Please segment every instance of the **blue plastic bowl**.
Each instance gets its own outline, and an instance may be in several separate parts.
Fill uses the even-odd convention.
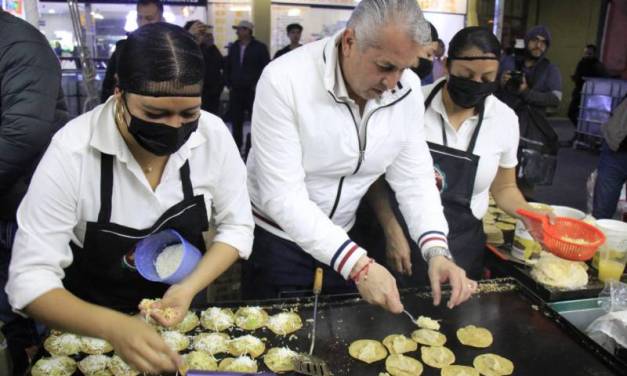
[[[169,229],[152,235],[140,241],[137,245],[135,251],[135,266],[142,277],[153,282],[160,282],[168,284],[175,284],[182,280],[192,272],[200,260],[202,256],[201,252],[194,246],[188,242],[175,230]],[[156,270],[155,263],[157,258],[164,248],[177,244],[183,244],[184,250],[182,259],[176,271],[166,278],[160,278]]]

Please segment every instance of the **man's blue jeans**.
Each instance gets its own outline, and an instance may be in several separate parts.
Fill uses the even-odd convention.
[[[594,190],[593,211],[593,216],[598,219],[602,219],[613,218],[618,203],[621,190],[627,179],[627,151],[621,151],[615,152],[608,147],[607,143],[603,142],[601,153],[597,169],[597,177]]]

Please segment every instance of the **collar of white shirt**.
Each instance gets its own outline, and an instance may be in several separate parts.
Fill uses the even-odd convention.
[[[92,128],[93,130],[89,145],[102,153],[113,155],[120,161],[126,164],[133,158],[129,148],[117,128],[114,116],[115,104],[114,96],[111,96],[103,106],[95,110],[97,111],[91,119],[94,123]],[[175,162],[176,166],[180,168],[190,156],[192,150],[206,142],[205,138],[200,132],[196,131],[191,134],[189,139],[180,149],[170,156]]]

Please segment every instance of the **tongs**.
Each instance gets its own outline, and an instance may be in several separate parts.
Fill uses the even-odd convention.
[[[311,343],[308,355],[303,353],[297,355],[294,360],[295,371],[300,374],[314,376],[330,376],[334,375],[330,371],[326,362],[312,355],[314,349],[316,333],[317,312],[319,295],[322,289],[323,277],[323,268],[317,267],[315,271],[314,285],[313,287],[314,299],[313,322],[311,336]]]

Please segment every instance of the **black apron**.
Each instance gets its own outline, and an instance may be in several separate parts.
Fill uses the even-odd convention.
[[[430,142],[427,143],[431,154],[436,172],[436,178],[440,191],[444,213],[449,225],[448,241],[450,250],[457,265],[464,269],[471,278],[478,279],[482,277],[483,261],[486,239],[481,220],[477,219],[473,214],[471,208],[471,201],[480,156],[473,153],[483,120],[484,114],[483,102],[478,108],[479,112],[479,120],[466,151],[448,147],[445,129],[444,120],[441,116],[442,137],[442,145]],[[436,85],[425,101],[425,111],[430,105],[437,92],[443,88],[446,79]]]
[[[70,243],[73,253],[74,261],[65,271],[64,287],[80,298],[92,303],[124,311],[135,311],[142,298],[154,298],[163,296],[169,285],[145,280],[134,268],[134,249],[137,242],[150,235],[166,229],[173,229],[202,252],[206,250],[202,232],[208,231],[208,219],[203,195],[194,196],[188,160],[180,169],[180,174],[184,196],[183,200],[166,211],[151,228],[136,229],[123,226],[110,222],[112,206],[113,172],[114,156],[106,154],[101,154],[100,210],[97,222],[88,222],[82,249],[74,243]]]

